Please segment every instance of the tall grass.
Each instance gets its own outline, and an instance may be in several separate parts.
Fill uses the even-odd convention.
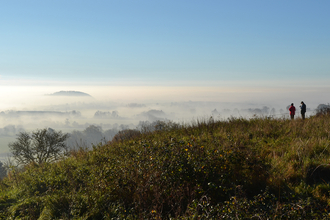
[[[330,117],[327,113],[303,120],[295,120],[260,118],[245,119],[241,118],[231,118],[225,121],[217,121],[212,118],[205,120],[197,120],[189,125],[180,125],[173,123],[160,123],[158,128],[140,133],[126,133],[106,145],[98,145],[91,151],[80,149],[74,151],[69,158],[57,163],[37,165],[31,164],[22,171],[3,180],[1,184],[0,205],[0,217],[8,219],[160,219],[215,219],[219,218],[232,219],[256,218],[260,219],[315,218],[324,219],[328,218],[330,197],[330,167],[329,163],[330,147]]]

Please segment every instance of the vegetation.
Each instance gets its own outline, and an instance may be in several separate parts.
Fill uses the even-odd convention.
[[[303,120],[299,119],[295,120],[262,118],[245,119],[241,118],[231,118],[225,121],[198,121],[189,125],[180,125],[173,123],[162,124],[162,128],[121,139],[102,146],[96,146],[90,151],[82,149],[71,152],[71,156],[55,163],[29,164],[25,166],[23,171],[17,172],[13,171],[1,182],[0,205],[0,217],[4,219],[329,219],[330,207],[330,156],[330,114],[320,114]]]
[[[137,137],[141,135],[140,131],[136,130],[129,129],[125,129],[120,131],[113,137],[112,142],[116,142],[121,141],[132,139],[135,137]]]
[[[68,134],[64,134],[60,131],[56,131],[52,129],[44,129],[33,131],[31,135],[27,132],[23,132],[19,133],[16,141],[9,144],[9,147],[14,159],[20,164],[26,165],[32,163],[40,164],[48,162],[54,162],[58,160],[63,158],[68,152],[68,148],[64,142],[68,138]]]

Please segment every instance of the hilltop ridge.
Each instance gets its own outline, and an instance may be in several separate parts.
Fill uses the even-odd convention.
[[[12,171],[8,178],[2,179],[0,198],[0,218],[59,219],[250,219],[256,216],[261,219],[328,219],[330,211],[330,170],[329,163],[330,151],[328,147],[330,143],[330,111],[320,113],[305,120],[299,119],[294,120],[263,118],[231,118],[226,121],[217,121],[212,118],[184,125],[168,122],[158,122],[163,126],[155,126],[156,130],[141,132],[129,130],[107,144],[95,146],[91,151],[81,149],[71,152],[71,156],[59,162],[39,165],[31,164],[21,171]]]

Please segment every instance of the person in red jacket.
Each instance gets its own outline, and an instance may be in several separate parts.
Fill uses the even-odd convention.
[[[292,119],[294,119],[294,115],[295,115],[296,108],[295,108],[293,103],[291,103],[291,105],[289,109],[290,113],[291,120]]]

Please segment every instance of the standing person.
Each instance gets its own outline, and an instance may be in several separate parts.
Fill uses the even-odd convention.
[[[305,119],[306,108],[306,104],[302,101],[301,102],[301,107],[300,105],[301,111],[302,119]]]
[[[290,116],[292,120],[294,119],[294,115],[295,115],[296,108],[295,108],[293,103],[291,103],[291,105],[289,109],[290,113]]]

